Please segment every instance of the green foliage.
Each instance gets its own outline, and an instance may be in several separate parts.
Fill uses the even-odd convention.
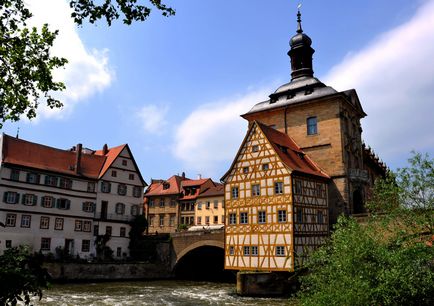
[[[300,299],[302,305],[434,305],[434,250],[432,246],[433,238],[433,206],[434,180],[433,169],[434,161],[429,156],[414,153],[409,160],[409,167],[398,170],[396,174],[391,173],[383,180],[376,182],[373,198],[369,204],[371,216],[365,224],[359,224],[353,218],[340,217],[329,242],[310,257],[307,267],[311,273],[301,278],[302,288]]]
[[[137,0],[105,0],[101,5],[95,4],[96,1],[88,0],[70,0],[70,6],[74,11],[71,16],[78,25],[81,25],[86,18],[92,24],[101,19],[105,18],[108,25],[110,26],[114,20],[119,19],[123,14],[123,23],[129,25],[134,21],[145,21],[149,16],[152,10],[150,4],[155,8],[161,11],[162,15],[167,17],[170,16],[175,15],[175,11],[161,2],[161,0],[148,0],[148,6],[137,3]]]
[[[96,251],[96,255],[97,259],[101,261],[112,260],[113,258],[113,251],[108,245],[107,247],[107,243],[111,238],[111,236],[107,234],[103,234],[105,235],[98,235],[95,240]]]
[[[50,56],[50,50],[58,32],[50,32],[46,23],[42,28],[40,32],[34,27],[30,29],[26,27],[26,22],[32,15],[21,0],[0,1],[0,113],[1,123],[8,120],[17,121],[23,113],[30,119],[34,117],[42,94],[49,108],[60,108],[63,104],[58,100],[53,98],[50,92],[63,90],[65,87],[63,83],[54,81],[51,73],[53,69],[63,66],[67,63],[67,59]]]
[[[144,238],[144,233],[148,227],[148,223],[144,215],[138,215],[132,220],[131,224],[131,229],[129,233],[130,239],[129,246],[130,252],[130,256],[135,260],[144,260],[149,258],[153,256],[153,254],[150,250],[155,248],[155,246],[149,244]]]
[[[28,248],[29,247],[22,246],[15,248],[7,249],[0,258],[0,305],[15,305],[19,302],[24,302],[25,305],[29,305],[31,296],[38,296],[40,300],[42,296],[42,289],[48,287],[50,278],[46,270],[41,267],[42,263],[42,258],[39,256],[31,255]]]

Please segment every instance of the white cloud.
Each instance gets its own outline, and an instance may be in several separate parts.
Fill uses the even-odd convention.
[[[205,176],[221,176],[225,173],[216,173],[215,171],[229,166],[235,155],[247,130],[247,121],[240,118],[240,114],[246,113],[255,104],[266,99],[271,91],[270,87],[240,96],[203,105],[192,112],[177,128],[175,134],[175,141],[172,152],[175,157],[183,161],[187,169],[195,170]]]
[[[142,124],[142,127],[145,133],[147,133],[159,135],[163,133],[167,125],[166,115],[169,109],[169,106],[145,105],[140,110],[137,114],[139,119]]]
[[[90,97],[96,93],[102,91],[110,85],[114,76],[114,72],[109,68],[108,61],[108,50],[87,50],[80,38],[77,31],[77,28],[70,16],[71,12],[67,1],[63,0],[34,0],[26,2],[33,14],[31,25],[40,27],[42,24],[47,23],[51,31],[59,30],[59,34],[56,39],[52,51],[53,55],[66,58],[69,60],[64,69],[58,69],[53,74],[55,80],[64,82],[67,88],[63,92],[55,95],[64,103],[64,108],[52,110],[46,107],[41,104],[38,112],[39,116],[61,118],[71,112],[76,104]]]
[[[427,1],[422,5],[414,16],[407,22],[377,37],[366,48],[348,55],[341,63],[334,67],[324,79],[325,83],[339,90],[353,88],[357,90],[363,106],[368,117],[363,120],[364,136],[367,143],[373,147],[386,162],[390,162],[393,166],[399,164],[403,157],[409,156],[409,151],[413,149],[425,152],[434,153],[434,125],[433,121],[434,105],[434,1]]]

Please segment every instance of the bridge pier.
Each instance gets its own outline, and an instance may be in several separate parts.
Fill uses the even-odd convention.
[[[295,281],[290,280],[291,273],[287,272],[259,272],[241,271],[237,273],[237,280],[236,291],[238,295],[243,296],[282,296],[289,295],[293,289],[296,285]]]

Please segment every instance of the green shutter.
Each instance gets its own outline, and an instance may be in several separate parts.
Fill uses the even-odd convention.
[[[108,183],[108,193],[112,192],[111,191],[111,183]]]
[[[68,209],[70,209],[70,205],[71,201],[69,200],[68,199],[66,205],[66,209],[70,210]]]
[[[34,195],[33,200],[33,205],[36,205],[37,203],[37,197],[38,196]]]
[[[56,200],[55,207],[58,208],[59,208],[60,204],[60,198]]]
[[[6,204],[8,192],[4,192],[3,198],[3,202],[5,202]]]
[[[23,194],[22,201],[21,199],[21,204],[24,204],[25,202],[26,194]]]
[[[15,204],[19,203],[20,194],[18,193],[16,193]]]

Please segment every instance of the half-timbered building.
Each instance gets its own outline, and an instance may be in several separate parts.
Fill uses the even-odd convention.
[[[293,271],[297,263],[301,263],[307,251],[322,244],[328,233],[328,214],[327,185],[329,178],[297,145],[289,136],[261,123],[255,121],[250,127],[232,165],[222,179],[225,183],[225,207],[226,217],[225,240],[225,268],[237,270],[276,271]]]

